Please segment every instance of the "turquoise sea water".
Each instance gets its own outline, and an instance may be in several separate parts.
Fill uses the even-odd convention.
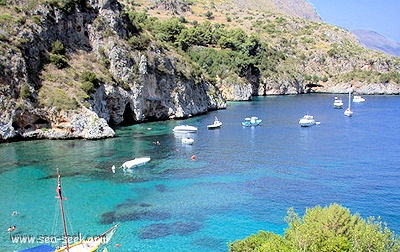
[[[117,129],[117,138],[94,141],[77,140],[59,141],[34,141],[0,144],[0,229],[0,251],[12,251],[32,247],[39,244],[13,244],[6,229],[14,224],[18,227],[11,235],[50,237],[62,235],[61,220],[56,194],[56,167],[61,170],[69,235],[95,236],[108,229],[115,222],[122,223],[108,246],[108,251],[226,251],[228,242],[243,238],[262,229],[282,234],[287,226],[284,220],[288,207],[293,207],[301,215],[307,207],[338,203],[363,216],[380,216],[394,232],[400,234],[400,96],[366,96],[366,103],[352,105],[354,116],[350,118],[343,116],[344,109],[333,109],[333,95],[314,95],[263,97],[251,102],[229,103],[227,109],[184,120],[148,123]],[[179,135],[174,135],[172,128],[179,123],[190,124],[199,127],[198,133],[189,135],[196,140],[192,146],[182,145]],[[140,156],[150,156],[152,161],[127,173],[119,169],[114,175],[110,169],[112,165],[119,167],[124,161]],[[312,114],[322,124],[302,129],[297,122],[306,113]],[[257,115],[264,121],[260,127],[245,128],[240,125],[243,117]],[[213,122],[215,115],[223,122],[223,128],[208,131],[206,125]],[[191,160],[191,155],[196,155],[196,160]],[[12,216],[14,210],[19,214]]]

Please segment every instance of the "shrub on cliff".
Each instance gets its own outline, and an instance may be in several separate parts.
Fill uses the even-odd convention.
[[[56,40],[56,41],[52,43],[51,52],[52,54],[65,55],[66,51],[66,50],[64,46],[60,40]]]
[[[52,46],[50,54],[50,62],[54,64],[59,70],[68,66],[68,61],[66,55],[65,57],[66,50],[64,46],[61,41],[57,40],[52,44]]]
[[[95,86],[96,88],[100,85],[98,85],[99,81],[95,73],[90,71],[84,71],[81,77],[82,84],[81,82],[81,88],[88,94],[89,94],[95,91]]]
[[[31,96],[31,92],[28,85],[27,84],[23,84],[20,90],[20,96],[22,99],[26,99]]]
[[[244,239],[233,242],[229,244],[229,251],[330,251],[400,251],[400,241],[398,236],[385,225],[382,227],[380,220],[371,217],[366,220],[363,219],[357,214],[352,215],[348,209],[335,203],[327,207],[323,207],[317,206],[307,210],[302,219],[294,212],[292,208],[288,210],[288,214],[285,219],[289,226],[286,230],[283,237],[279,235],[269,232],[261,231],[256,235],[252,235]]]
[[[54,64],[58,69],[60,69],[64,68],[68,66],[68,62],[66,57],[64,55],[54,54],[50,54],[50,62]]]

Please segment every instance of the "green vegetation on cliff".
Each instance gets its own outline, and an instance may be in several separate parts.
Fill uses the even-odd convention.
[[[197,64],[212,77],[228,77],[236,76],[249,82],[252,76],[259,80],[266,78],[273,82],[313,83],[318,83],[324,85],[335,85],[335,83],[385,83],[400,84],[399,75],[400,62],[398,58],[389,56],[363,48],[351,34],[344,30],[327,24],[308,21],[275,13],[250,11],[245,13],[232,8],[235,12],[230,14],[228,20],[221,20],[222,14],[228,11],[214,3],[206,8],[207,12],[197,13],[196,8],[202,2],[191,3],[191,11],[180,11],[179,4],[184,5],[185,1],[177,2],[174,10],[159,8],[166,2],[161,1],[153,7],[144,1],[137,8],[130,5],[126,8],[131,21],[137,32],[131,41],[141,45],[140,41],[148,40],[148,31],[158,40],[173,46]],[[209,18],[207,14],[211,9],[216,18]],[[181,16],[167,15],[173,10]],[[231,15],[237,17],[232,20]]]
[[[271,232],[260,231],[258,234],[254,234],[244,239],[233,242],[229,244],[229,251],[267,251],[274,252],[317,251],[321,252],[348,251],[360,252],[363,251],[400,251],[400,238],[378,219],[371,217],[365,220],[357,214],[352,215],[349,209],[343,207],[337,204],[333,204],[327,207],[322,207],[318,206],[308,209],[301,219],[293,209],[288,209],[288,214],[285,220],[289,226],[285,231],[283,236],[278,235]]]
[[[304,92],[303,87],[309,83],[317,83],[327,87],[334,86],[338,83],[389,83],[397,85],[400,83],[400,59],[362,48],[351,34],[344,30],[330,25],[284,15],[266,7],[259,10],[240,8],[231,1],[159,1],[153,2],[142,0],[134,3],[130,1],[120,1],[125,5],[121,16],[129,22],[124,25],[129,34],[125,42],[130,45],[132,51],[150,51],[156,48],[165,48],[185,58],[193,74],[183,73],[188,79],[203,75],[212,82],[221,85],[218,81],[222,81],[224,85],[237,84],[253,86],[252,95],[267,95],[266,90],[275,89],[280,90],[279,85],[293,85],[296,93]],[[60,79],[69,84],[68,92],[64,90],[65,95],[76,102],[67,102],[67,108],[74,104],[80,104],[91,95],[98,82],[87,81],[81,74],[91,69],[81,69],[81,63],[72,61],[77,51],[67,49],[74,45],[63,44],[57,40],[44,52],[40,77],[42,82],[38,86],[50,90],[59,88],[58,84],[46,80],[51,76],[51,80]],[[30,23],[43,27],[46,22],[38,12],[29,13],[46,1],[36,0],[25,4],[3,3],[0,7],[1,12],[0,21],[4,29],[0,35],[0,39],[19,48],[28,43],[27,38],[15,37],[18,31],[16,24],[30,27]],[[64,13],[72,14],[76,8],[83,10],[88,9],[86,1],[68,0],[51,0],[48,4]],[[96,73],[99,80],[108,75],[109,61],[108,57],[92,58],[95,68],[103,68],[102,74]],[[46,72],[50,68],[49,63],[68,73],[57,78],[54,72]],[[53,94],[39,89],[39,101],[41,105],[48,104],[44,97]],[[102,23],[105,36],[116,34],[107,23]],[[130,83],[113,80],[128,91]],[[26,99],[31,96],[25,87],[20,97]],[[63,99],[55,97],[54,102],[61,108]],[[1,46],[0,49],[5,56],[9,47]],[[99,18],[92,21],[96,24],[103,21]],[[139,71],[135,67],[131,71]],[[44,83],[51,86],[44,87]]]

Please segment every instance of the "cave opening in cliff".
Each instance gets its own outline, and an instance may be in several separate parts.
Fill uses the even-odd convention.
[[[128,103],[125,107],[125,109],[123,115],[123,120],[121,124],[124,126],[128,126],[134,124],[135,122],[134,118],[134,114],[130,106],[130,103]]]
[[[35,129],[40,128],[49,128],[51,127],[51,123],[48,121],[42,118],[38,118],[33,124]]]
[[[322,87],[324,86],[320,84],[308,83],[310,84],[306,84],[305,87],[306,88],[321,87]]]
[[[13,126],[14,130],[17,130],[21,128],[21,127],[18,122],[13,121],[12,124],[12,128]]]
[[[305,93],[309,93],[314,92],[313,88],[316,87],[322,87],[324,86],[320,84],[308,83],[310,84],[306,84],[305,87]]]

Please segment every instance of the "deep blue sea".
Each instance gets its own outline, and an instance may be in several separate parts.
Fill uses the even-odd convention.
[[[339,203],[365,218],[371,216],[380,217],[392,231],[400,235],[400,96],[364,96],[367,102],[351,105],[355,115],[349,118],[343,115],[344,109],[333,109],[334,95],[309,94],[309,95],[261,97],[251,102],[231,102],[226,109],[180,121],[169,121],[140,124],[117,129],[115,138],[95,141],[78,140],[56,141],[44,140],[0,144],[0,229],[0,251],[12,251],[32,247],[37,244],[13,244],[9,235],[52,237],[62,235],[61,219],[56,194],[56,167],[61,171],[69,235],[96,236],[108,229],[116,221],[122,223],[108,246],[108,251],[228,251],[227,243],[264,230],[282,234],[287,225],[284,221],[288,208],[292,207],[302,216],[306,208]],[[182,144],[179,136],[171,131],[179,122],[199,127],[198,133],[189,134],[195,141],[192,146]],[[151,162],[125,173],[118,168],[125,160],[150,155]],[[306,113],[313,115],[320,124],[309,128],[299,127],[298,120]],[[243,118],[254,115],[264,120],[259,127],[241,127]],[[216,115],[223,123],[222,129],[208,130],[206,126],[212,123]],[[17,231],[8,234],[7,227],[17,225]],[[112,165],[117,167],[115,175],[111,171]],[[347,108],[347,95],[342,96]],[[196,155],[196,160],[191,160],[191,155]],[[13,211],[19,212],[16,216],[12,216]]]

